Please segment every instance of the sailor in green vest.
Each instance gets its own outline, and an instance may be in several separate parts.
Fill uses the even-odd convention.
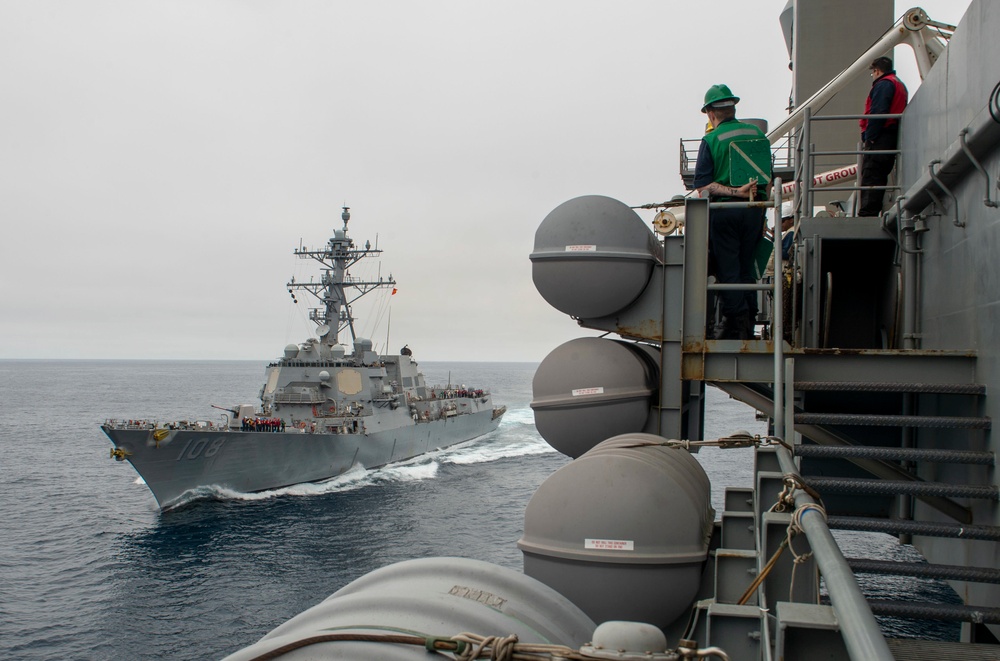
[[[709,197],[714,201],[734,201],[763,198],[757,191],[757,179],[738,185],[731,180],[731,145],[735,142],[765,138],[763,132],[755,126],[737,121],[735,115],[735,106],[740,100],[727,85],[714,85],[706,92],[702,109],[713,129],[704,136],[700,145],[693,184],[701,197]],[[764,226],[764,209],[713,209],[710,214],[709,241],[709,263],[714,266],[717,281],[721,283],[752,283],[756,281],[753,269],[754,250],[762,235]],[[758,307],[756,291],[724,291],[720,293],[722,320],[715,330],[714,339],[753,339]]]

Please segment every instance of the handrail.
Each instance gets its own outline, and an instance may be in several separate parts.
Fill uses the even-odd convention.
[[[849,120],[872,119],[899,119],[903,117],[903,113],[893,113],[871,114],[859,113],[855,114],[850,114],[812,116],[811,121],[836,121]]]
[[[771,334],[774,348],[774,373],[773,396],[774,408],[773,415],[775,434],[780,437],[784,437],[783,392],[782,384],[783,374],[783,341],[784,336],[783,327],[783,265],[781,219],[781,179],[777,178],[773,189],[774,203],[774,230],[772,234],[773,243],[774,277],[773,307],[771,324],[772,330]]]
[[[851,658],[869,661],[894,661],[893,656],[876,620],[861,591],[854,575],[827,526],[825,515],[812,498],[802,489],[796,489],[793,495],[796,507],[802,511],[798,521],[809,542],[813,554],[826,585],[840,628],[842,636]],[[782,472],[786,474],[797,474],[798,470],[790,453],[784,446],[777,446],[776,453]]]
[[[783,347],[783,304],[782,252],[781,212],[782,198],[782,180],[775,177],[770,200],[742,202],[710,203],[708,208],[748,208],[761,207],[773,209],[775,229],[772,233],[774,269],[775,276],[772,285],[752,283],[724,283],[707,285],[706,290],[737,290],[742,291],[767,290],[773,286],[773,307],[771,323],[774,359],[773,415],[775,434],[780,437],[784,435],[783,393],[782,379]]]
[[[819,121],[851,121],[863,118],[890,119],[901,119],[903,113],[867,114],[853,114],[830,115],[818,117],[814,116],[811,108],[805,107],[802,114],[802,132],[805,139],[801,142],[804,166],[801,180],[812,183],[815,178],[813,174],[815,168],[814,159],[819,156],[853,155],[857,156],[870,155],[895,155],[897,160],[896,171],[901,170],[902,150],[898,148],[889,150],[815,150],[809,139],[811,132],[811,123]],[[859,165],[855,171],[856,184],[852,186],[823,186],[825,192],[850,192],[859,194],[863,191],[902,191],[899,185],[865,186],[860,184],[861,174]],[[814,186],[809,186],[807,191],[804,186],[804,210],[812,210],[814,203]]]

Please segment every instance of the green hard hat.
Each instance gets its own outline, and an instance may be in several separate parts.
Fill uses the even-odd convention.
[[[739,97],[735,96],[727,85],[723,84],[717,84],[711,86],[705,94],[703,107],[700,112],[707,113],[709,106],[720,107],[734,105],[740,101]]]

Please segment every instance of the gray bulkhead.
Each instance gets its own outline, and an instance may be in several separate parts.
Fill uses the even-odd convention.
[[[960,144],[960,133],[968,126],[985,126],[991,134],[973,149],[989,177],[989,181],[970,164],[949,186],[955,200],[936,192],[942,204],[923,209],[927,229],[920,238],[920,265],[921,277],[918,302],[918,346],[925,350],[976,351],[976,381],[994,385],[1000,376],[1000,286],[1000,210],[983,204],[987,196],[995,202],[1000,195],[1000,122],[989,117],[990,98],[1000,80],[1000,41],[989,27],[1000,24],[1000,3],[973,1],[945,51],[912,98],[901,125],[903,191],[927,174],[931,161],[942,158],[947,166],[947,154]],[[931,562],[953,563],[959,559],[971,566],[997,566],[996,543],[917,536],[913,542]],[[922,394],[918,403],[921,410],[934,410],[937,415],[1000,417],[1000,398],[988,397],[973,401]],[[992,467],[954,464],[929,464],[922,467],[921,477],[927,480],[958,483],[996,483]],[[1000,585],[967,583],[956,586],[968,604],[1000,604]],[[955,448],[954,429],[924,429],[919,431],[919,448]],[[969,499],[975,523],[1000,525],[1000,510],[993,501]],[[919,501],[914,504],[916,520],[948,520]],[[979,449],[996,451],[996,442],[986,430],[978,437]],[[1000,634],[1000,627],[989,625],[995,635]]]

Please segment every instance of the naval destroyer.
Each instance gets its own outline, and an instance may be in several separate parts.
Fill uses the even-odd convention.
[[[944,24],[913,8],[895,22],[889,0],[789,1],[781,16],[793,74],[792,111],[767,133],[772,149],[773,195],[757,203],[779,229],[783,198],[792,202],[794,242],[787,262],[781,256],[781,231],[773,232],[774,274],[755,284],[722,286],[708,278],[709,210],[742,203],[701,198],[661,204],[652,228],[626,203],[598,195],[571,199],[550,212],[539,225],[531,258],[533,280],[543,299],[584,327],[607,335],[575,339],[554,349],[534,374],[532,407],[538,432],[556,449],[574,459],[542,482],[526,507],[522,539],[523,573],[469,560],[417,559],[385,567],[355,581],[229,658],[233,661],[282,658],[425,659],[428,651],[451,658],[680,661],[706,658],[737,661],[964,659],[1000,659],[1000,500],[991,421],[1000,414],[1000,349],[1000,221],[1000,2],[973,0],[958,27]],[[923,82],[901,115],[898,157],[881,217],[857,217],[859,122],[874,59],[910,45]],[[753,406],[769,423],[769,434],[704,438],[706,385]],[[762,306],[751,339],[711,339],[712,298],[728,286],[756,291]],[[706,474],[694,453],[703,445],[749,449],[753,483],[726,485],[721,512],[712,511]],[[869,578],[880,574],[946,581],[952,597],[926,603],[866,589]],[[730,49],[739,70],[755,72],[756,36],[731,12],[731,20],[713,22],[713,49]],[[891,535],[923,554],[925,563],[864,556],[864,545],[849,543],[864,535]],[[696,140],[681,142],[681,177],[690,185]],[[772,92],[735,75],[727,83],[744,98]],[[883,633],[884,617],[915,622],[906,635]],[[949,623],[952,636],[926,636],[927,624]]]
[[[285,347],[283,357],[267,366],[259,404],[242,404],[226,410],[221,423],[205,420],[154,421],[135,419],[109,419],[101,427],[112,442],[111,457],[131,464],[145,482],[162,509],[221,489],[249,493],[333,478],[355,467],[375,468],[474,439],[497,429],[507,408],[494,405],[489,391],[472,386],[427,385],[408,346],[395,355],[377,354],[370,339],[357,337],[351,305],[367,293],[396,286],[392,276],[371,281],[350,276],[349,269],[360,261],[382,253],[368,242],[359,247],[348,235],[349,208],[343,208],[343,226],[319,249],[296,248],[295,255],[321,264],[320,280],[286,283],[290,294],[305,291],[320,302],[308,315],[316,325],[316,337]],[[350,345],[340,340],[345,332]]]

